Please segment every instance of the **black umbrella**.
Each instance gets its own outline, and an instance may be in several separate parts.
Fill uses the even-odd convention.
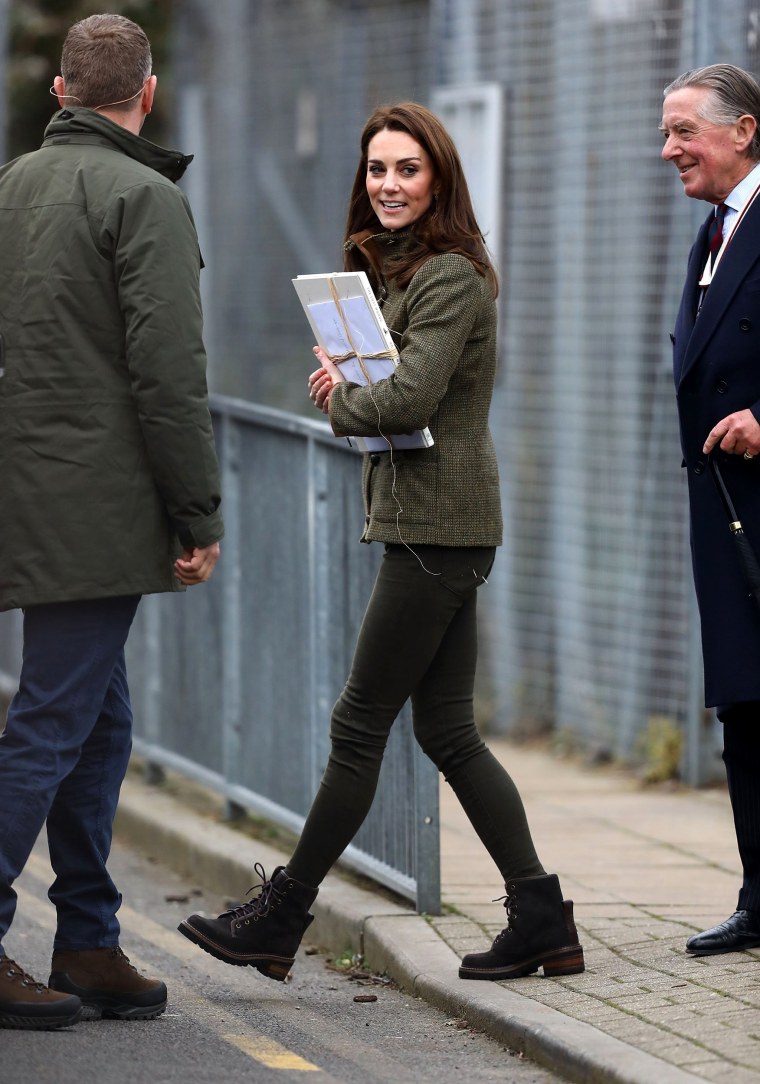
[[[710,456],[710,467],[720,498],[728,519],[729,527],[735,541],[743,574],[749,590],[749,596],[760,609],[760,563],[739,519],[715,457]]]

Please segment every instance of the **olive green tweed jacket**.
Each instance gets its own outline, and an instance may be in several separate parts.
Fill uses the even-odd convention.
[[[488,282],[463,255],[443,253],[429,258],[403,290],[390,281],[382,311],[399,349],[401,361],[394,374],[369,388],[344,381],[334,386],[329,407],[332,429],[337,435],[376,436],[380,433],[406,433],[429,426],[435,443],[428,449],[365,454],[362,474],[366,519],[362,541],[440,545],[455,547],[499,545],[503,537],[497,462],[488,422],[497,358],[496,307]],[[382,252],[383,266],[410,243],[408,232],[378,234],[371,240]]]

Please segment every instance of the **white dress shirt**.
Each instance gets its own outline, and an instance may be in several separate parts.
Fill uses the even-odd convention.
[[[723,238],[721,246],[716,255],[714,263],[711,270],[709,254],[699,285],[703,287],[709,286],[713,276],[717,270],[721,258],[733,231],[737,226],[744,211],[757,192],[760,187],[760,163],[758,163],[735,187],[723,201],[727,208],[723,224]]]

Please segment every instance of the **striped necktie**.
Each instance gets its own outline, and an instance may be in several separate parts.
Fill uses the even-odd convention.
[[[710,265],[711,271],[714,266],[716,256],[720,249],[723,242],[723,226],[726,213],[728,209],[726,204],[722,203],[717,206],[712,220],[708,229],[708,242],[710,257]]]

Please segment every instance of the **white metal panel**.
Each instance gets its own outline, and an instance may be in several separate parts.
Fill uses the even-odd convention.
[[[503,89],[499,83],[480,83],[469,85],[440,87],[433,90],[431,97],[432,109],[442,120],[457,146],[469,187],[477,219],[495,262],[499,262],[501,241],[502,173],[503,147]]]

